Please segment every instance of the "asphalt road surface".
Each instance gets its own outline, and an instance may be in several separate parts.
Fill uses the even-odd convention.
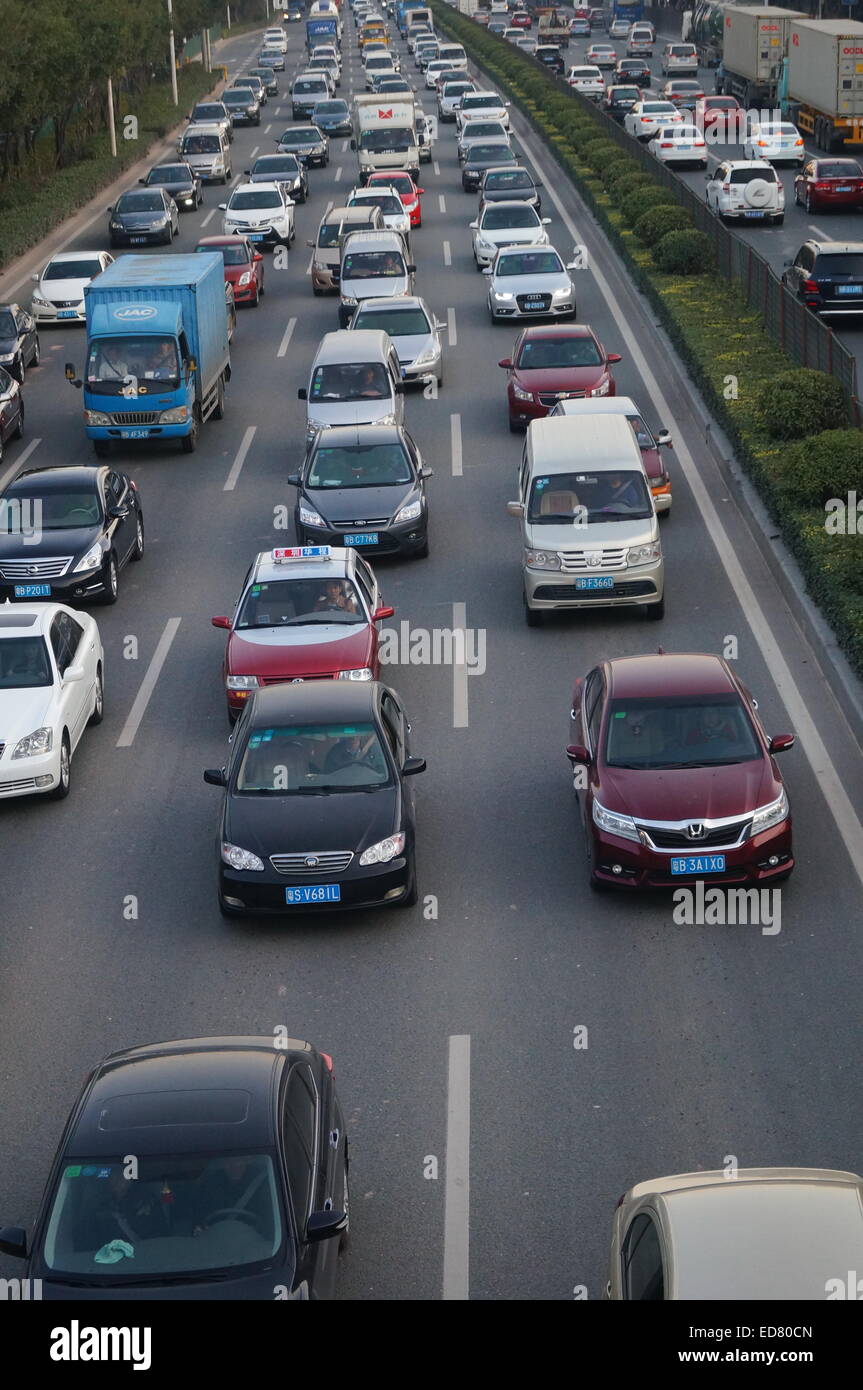
[[[321,335],[337,327],[337,301],[311,296],[306,245],[326,207],[354,184],[355,156],[336,140],[328,169],[311,171],[312,199],[297,209],[297,248],[282,272],[269,265],[263,305],[239,314],[226,419],[206,425],[198,453],[185,457],[175,445],[115,455],[139,485],[148,529],[145,562],[123,571],[119,604],[97,613],[106,651],[106,719],[78,748],[69,800],[1,802],[0,1049],[4,1122],[0,1139],[0,1218],[31,1223],[68,1110],[88,1069],[110,1050],[161,1039],[287,1029],[332,1053],[352,1139],[353,1243],[339,1282],[342,1299],[566,1299],[578,1285],[597,1298],[605,1284],[611,1213],[619,1194],[635,1181],[726,1163],[859,1168],[863,1131],[859,1102],[863,760],[762,559],[761,551],[704,446],[689,383],[581,206],[518,118],[519,144],[545,179],[553,245],[586,244],[591,268],[578,274],[579,314],[622,359],[617,390],[635,397],[651,422],[673,430],[674,509],[663,525],[668,616],[658,625],[625,611],[561,616],[529,631],[522,615],[518,524],[505,514],[523,442],[508,432],[501,358],[511,350],[514,328],[490,325],[467,231],[477,200],[461,191],[452,125],[442,128],[433,166],[423,166],[424,226],[413,234],[418,290],[450,328],[440,397],[407,396],[406,421],[431,467],[431,558],[377,564],[385,597],[414,631],[464,625],[485,635],[485,671],[407,665],[389,670],[412,718],[414,751],[429,761],[417,788],[420,904],[409,911],[227,924],[216,909],[215,832],[219,792],[203,784],[202,769],[222,762],[228,734],[220,676],[223,639],[209,617],[230,611],[251,557],[287,537],[273,528],[274,508],[294,501],[286,482],[303,449],[304,406],[295,398]],[[799,735],[782,766],[795,814],[797,872],[783,889],[781,929],[675,926],[669,898],[592,895],[565,751],[573,679],[602,658],[666,649],[724,651],[730,642],[768,730]],[[83,361],[82,330],[44,330],[42,366],[27,374],[28,437],[6,453],[6,476],[19,467],[92,461],[80,421],[81,398],[62,379],[65,360]],[[290,122],[284,99],[265,108],[262,128],[237,130],[233,166],[239,171]],[[209,186],[200,212],[183,215],[177,251],[192,249],[202,228],[218,232],[224,190]],[[160,643],[164,660],[139,722],[126,724]],[[347,24],[343,96],[362,86],[352,24]],[[250,64],[257,45],[247,36],[224,48],[233,69]],[[783,231],[746,234],[792,246],[806,219],[793,213]],[[300,59],[300,26],[292,26],[283,94]],[[107,245],[102,224],[75,241],[80,248]],[[588,1047],[574,1047],[574,1029],[587,1026]]]

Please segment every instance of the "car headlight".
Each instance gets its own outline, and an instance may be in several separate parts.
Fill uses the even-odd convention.
[[[361,681],[370,681],[374,678],[371,668],[357,668],[338,672],[338,680]]]
[[[514,299],[513,293],[509,292],[502,292],[495,289],[493,292],[494,298],[501,301],[510,301]]]
[[[161,413],[160,420],[160,424],[168,424],[181,423],[188,419],[189,415],[188,407],[184,405],[175,407]]]
[[[418,499],[405,505],[397,512],[394,518],[394,523],[405,523],[417,519],[421,515],[422,509],[422,503],[421,499]]]
[[[246,690],[257,689],[259,686],[259,680],[257,676],[251,675],[228,675],[226,679],[226,688],[229,690]]]
[[[341,294],[341,303],[347,307],[355,307],[358,302],[357,298],[349,295]]]
[[[237,870],[258,871],[264,871],[264,865],[261,859],[251,852],[223,841],[221,845],[221,857],[224,863]]]
[[[254,278],[253,272],[247,271],[242,274],[238,282],[238,287],[244,287],[250,284]]]
[[[101,566],[103,557],[102,547],[100,542],[96,542],[77,563],[74,568],[74,573],[78,573],[95,569]]]
[[[567,299],[571,297],[573,293],[573,288],[571,284],[567,287],[553,290],[553,298],[557,300],[560,299]]]
[[[627,566],[632,567],[652,563],[661,559],[661,544],[658,540],[647,544],[631,547],[628,552],[627,559]]]
[[[326,524],[324,520],[317,511],[306,505],[301,504],[299,508],[299,515],[301,524],[311,526],[323,528]],[[312,422],[309,422],[309,427],[312,428]]]
[[[610,811],[594,798],[592,806],[592,813],[594,822],[599,828],[617,836],[640,843],[640,836],[634,821],[631,817]]]
[[[527,401],[533,401],[533,393],[525,390],[515,382],[512,382],[512,388],[513,394],[516,399]]]
[[[114,221],[112,220],[109,225],[109,229],[117,231],[123,229],[123,225],[118,221]]]
[[[783,787],[779,797],[773,802],[759,808],[753,813],[749,834],[750,838],[778,824],[787,818],[789,810],[787,795]]]
[[[532,549],[524,549],[524,563],[527,567],[546,570],[561,570],[561,557],[557,552]]]
[[[15,352],[9,352],[7,353],[0,353],[0,363],[5,363],[13,361],[15,356]]]
[[[433,343],[420,353],[414,361],[414,365],[418,366],[429,363],[437,359],[439,355],[439,348]]]
[[[109,426],[111,422],[110,416],[100,411],[84,410],[84,419],[85,425],[98,426]]]
[[[31,299],[32,304],[48,307],[49,301],[39,292],[34,292]]]
[[[16,759],[40,755],[51,751],[53,744],[53,729],[47,726],[43,726],[30,733],[18,742],[12,755],[13,759]]]
[[[359,862],[362,867],[378,863],[387,863],[404,851],[405,833],[401,832],[369,847],[360,857]]]
[[[592,397],[604,396],[608,395],[610,387],[610,382],[606,379],[601,385],[591,390],[589,394]]]

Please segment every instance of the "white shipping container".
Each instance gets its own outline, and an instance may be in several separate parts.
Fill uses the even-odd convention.
[[[767,5],[747,6],[728,5],[724,7],[722,64],[725,71],[740,75],[750,81],[767,82],[778,78],[780,65],[786,51],[791,21],[806,18],[801,12]]]
[[[830,116],[863,117],[863,23],[839,20],[813,22],[795,21],[791,26],[791,36],[788,53],[788,96],[792,100],[806,104]]]

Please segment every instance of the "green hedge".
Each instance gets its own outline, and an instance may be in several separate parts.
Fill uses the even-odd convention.
[[[760,406],[768,432],[776,439],[799,439],[841,426],[847,419],[844,395],[839,383],[820,372],[811,369],[797,368],[766,384],[760,393]]]
[[[429,0],[437,27],[457,38],[488,75],[528,115],[555,159],[571,179],[608,238],[628,266],[637,287],[646,296],[712,412],[729,437],[800,566],[811,595],[832,624],[851,664],[863,675],[863,593],[848,581],[849,573],[863,575],[863,536],[830,536],[826,530],[824,510],[804,506],[792,491],[779,491],[776,461],[786,456],[789,449],[771,429],[784,430],[791,411],[766,415],[764,406],[780,378],[800,370],[775,341],[758,312],[750,307],[734,285],[719,277],[707,237],[693,229],[669,232],[651,254],[634,236],[634,223],[651,209],[677,202],[675,194],[632,159],[633,172],[603,176],[603,168],[628,150],[622,143],[594,167],[585,152],[599,156],[599,143],[609,141],[606,125],[593,106],[550,75],[540,72],[535,61],[439,0]],[[820,477],[818,495],[844,496],[840,483],[848,477],[845,464],[837,459],[836,474]],[[817,390],[829,401],[835,400],[836,381],[817,372]],[[822,447],[810,438],[798,447],[804,452]],[[850,420],[849,403],[843,400],[843,424]],[[813,423],[807,428],[818,433],[827,426]]]
[[[636,235],[642,243],[650,247],[656,246],[667,233],[692,229],[691,219],[686,211],[677,204],[659,205],[651,209],[638,219],[634,228]]]

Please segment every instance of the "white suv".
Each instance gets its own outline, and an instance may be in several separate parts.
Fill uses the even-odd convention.
[[[706,202],[708,207],[723,221],[760,221],[780,226],[784,222],[785,194],[783,185],[773,166],[766,161],[748,161],[726,160],[707,176]]]
[[[235,188],[228,203],[218,205],[224,213],[222,233],[243,235],[255,244],[264,243],[268,245],[282,244],[287,247],[293,242],[295,234],[294,204],[281,183],[242,183]]]
[[[691,43],[670,42],[666,44],[661,57],[661,71],[668,76],[679,76],[687,74],[698,74],[698,55],[695,45]]]

